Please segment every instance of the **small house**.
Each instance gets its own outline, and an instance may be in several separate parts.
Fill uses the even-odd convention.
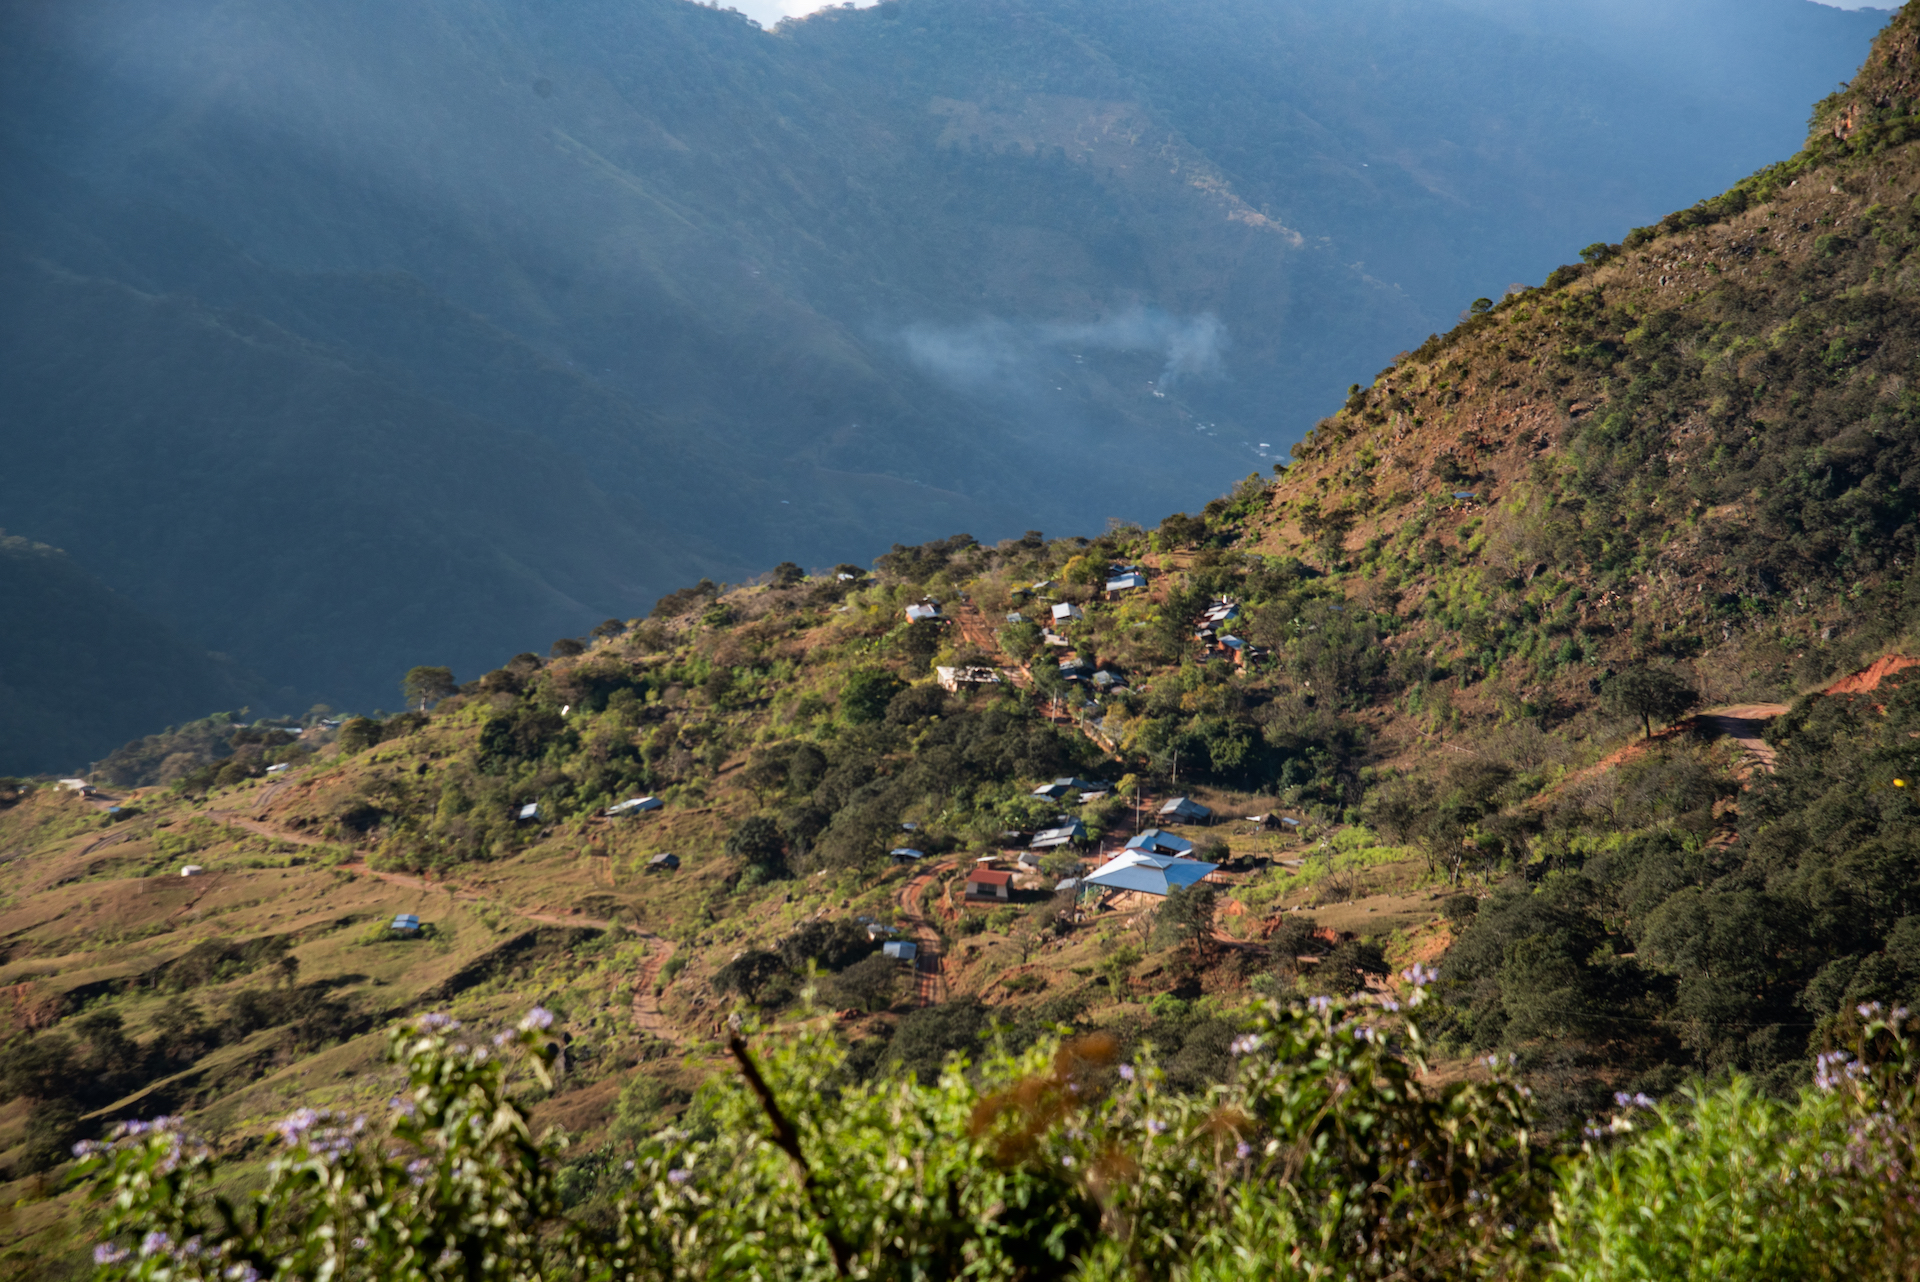
[[[418,933],[421,923],[417,914],[405,913],[396,916],[390,925],[390,930],[405,933]]]
[[[1072,643],[1065,637],[1051,630],[1052,629],[1043,630],[1042,639],[1045,644],[1052,647],[1067,647]]]
[[[905,613],[910,622],[936,621],[941,618],[937,602],[924,602],[907,606]]]
[[[1094,672],[1090,679],[1092,684],[1103,692],[1124,687],[1126,683],[1123,677],[1109,670],[1103,669]]]
[[[517,820],[522,822],[540,819],[540,811],[538,803],[528,803],[521,806],[517,812]]]
[[[1040,858],[1038,854],[1032,851],[1026,851],[1019,854],[1016,859],[1016,863],[1026,870],[1037,870],[1040,865]]]
[[[924,858],[924,852],[909,847],[896,847],[889,852],[890,856],[897,862],[913,862]]]
[[[608,807],[605,813],[610,817],[635,814],[662,808],[663,802],[657,796],[643,796],[629,799]]]
[[[1052,800],[1064,797],[1070,789],[1065,783],[1055,782],[1035,788],[1030,795],[1037,798]]]
[[[1109,593],[1118,593],[1145,588],[1147,584],[1145,577],[1137,572],[1128,572],[1107,580],[1106,589]]]
[[[1061,675],[1070,680],[1078,679],[1080,675],[1091,671],[1092,666],[1084,659],[1077,656],[1072,656],[1058,661],[1058,669]]]
[[[1020,624],[1026,622],[1024,614],[1017,612],[1011,612],[1006,615],[1006,622],[1009,624]]]
[[[1140,850],[1128,849],[1084,878],[1082,884],[1165,897],[1171,890],[1193,885],[1205,879],[1218,866],[1211,863],[1183,858],[1154,855]]]
[[[1176,835],[1157,829],[1148,829],[1126,842],[1126,849],[1166,855],[1186,855],[1194,849],[1193,843]]]
[[[962,686],[974,686],[1000,683],[1000,677],[994,669],[983,667],[958,667],[938,666],[935,671],[939,686],[951,693],[958,693]]]
[[[1061,602],[1052,606],[1051,617],[1056,623],[1073,620],[1083,620],[1085,616],[1083,611],[1076,605],[1070,602]]]
[[[1210,821],[1213,812],[1209,808],[1184,796],[1169,800],[1159,808],[1158,815],[1177,823],[1196,823]]]
[[[269,775],[281,774],[287,772],[290,767],[290,763],[278,763],[267,767],[265,773]]]
[[[903,961],[914,961],[917,955],[917,944],[912,941],[898,940],[885,942],[882,949],[884,955],[890,958]]]
[[[1012,872],[976,867],[967,877],[965,892],[967,899],[1006,901],[1009,897]]]
[[[669,852],[664,852],[651,857],[646,864],[645,871],[649,872],[677,870],[680,866],[680,860],[676,854]]]
[[[1076,891],[1080,884],[1080,879],[1076,877],[1066,877],[1056,883],[1054,888],[1056,892]]]
[[[1058,826],[1037,833],[1029,844],[1032,850],[1056,849],[1086,838],[1085,826],[1078,820],[1072,820]]]
[[[1456,491],[1451,494],[1453,499],[1459,501],[1465,501],[1477,499],[1477,492],[1473,491]]]
[[[202,875],[205,871],[203,866],[195,864],[187,864],[182,867],[180,874],[183,878]]]
[[[67,778],[58,780],[57,789],[77,792],[82,791],[88,787],[87,780],[76,778]]]

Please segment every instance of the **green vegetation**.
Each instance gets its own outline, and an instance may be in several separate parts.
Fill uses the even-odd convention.
[[[1819,1083],[1784,1105],[1738,1081],[1664,1105],[1624,1095],[1573,1156],[1554,1167],[1536,1147],[1525,1089],[1495,1069],[1486,1081],[1422,1086],[1418,1027],[1381,1010],[1323,1001],[1244,1014],[1228,1080],[1197,1096],[1168,1090],[1162,1069],[1098,1035],[953,1060],[934,1084],[891,1070],[869,1085],[846,1085],[837,1043],[815,1032],[756,1048],[738,1036],[730,1047],[741,1071],[705,1086],[675,1127],[636,1138],[626,1162],[562,1161],[562,1149],[535,1136],[523,1100],[554,1085],[562,1047],[544,1035],[553,1017],[539,1008],[488,1048],[453,1043],[460,1025],[436,1014],[392,1032],[391,1055],[408,1073],[384,1126],[306,1108],[286,1118],[264,1185],[239,1197],[220,1192],[220,1165],[173,1121],[128,1125],[110,1144],[80,1150],[107,1207],[95,1256],[105,1277],[692,1278],[715,1276],[913,1278],[966,1272],[989,1278],[1503,1277],[1812,1279],[1899,1276],[1914,1263],[1913,1203],[1903,1193],[1914,1156],[1920,1092],[1902,1018],[1864,1011],[1854,1052],[1824,1057]]]

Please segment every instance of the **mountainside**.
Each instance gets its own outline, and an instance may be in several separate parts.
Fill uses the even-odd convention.
[[[213,708],[239,708],[275,697],[275,691],[228,660],[197,648],[108,589],[58,550],[0,533],[0,598],[7,606],[0,618],[0,775],[24,775],[54,771],[82,773],[128,739],[165,724],[192,719]]]
[[[562,530],[589,511],[604,540],[528,537],[485,520],[501,488],[478,460],[438,470],[447,514],[437,537],[513,561],[436,578],[449,604],[399,612],[384,630],[403,647],[455,662],[486,642],[456,621],[484,608],[517,634],[575,632],[703,575],[736,579],[779,559],[821,565],[966,528],[994,538],[1038,523],[1089,528],[1187,505],[1257,459],[1279,457],[1351,372],[1439,327],[1465,299],[1546,270],[1555,247],[1720,186],[1780,149],[1805,97],[1851,65],[1880,18],[1801,3],[1633,12],[1610,29],[1595,12],[1531,5],[1426,6],[954,4],[933,0],[824,14],[767,34],[729,13],[669,1],[556,9],[464,0],[391,13],[277,2],[185,6],[102,0],[11,12],[0,99],[5,231],[16,272],[53,270],[63,288],[28,290],[5,324],[71,334],[96,321],[78,277],[168,299],[323,350],[330,390],[307,411],[349,438],[373,421],[393,460],[351,453],[354,475],[398,491],[447,450],[441,426],[465,415],[476,441],[522,433],[591,478],[603,499],[556,481],[523,498],[528,528]],[[69,476],[11,468],[11,527],[69,548],[142,607],[308,697],[379,703],[396,669],[346,616],[307,618],[304,648],[259,599],[255,569],[144,535],[174,518],[149,488],[97,477],[89,504],[55,506]],[[9,439],[85,431],[124,440],[133,401],[175,405],[122,456],[133,473],[275,415],[271,401],[226,402],[162,348],[83,344],[15,392]],[[347,601],[406,557],[409,518],[388,498],[375,526],[349,534],[329,493],[269,470],[253,477],[308,529],[303,598]],[[243,511],[208,501],[205,540],[244,543]]]

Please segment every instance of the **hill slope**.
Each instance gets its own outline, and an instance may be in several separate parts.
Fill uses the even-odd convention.
[[[1548,8],[1261,5],[956,5],[934,0],[827,14],[769,35],[726,13],[668,0],[546,9],[464,0],[378,16],[287,3],[164,5],[104,0],[17,14],[0,83],[6,227],[21,257],[277,329],[326,351],[340,385],[313,410],[384,423],[396,461],[439,455],[448,413],[533,436],[595,478],[619,569],[535,538],[498,543],[542,588],[508,590],[513,628],[568,632],[705,574],[736,579],[779,559],[821,565],[966,528],[997,537],[1040,522],[1085,527],[1180,507],[1293,440],[1350,373],[1440,326],[1465,299],[1546,270],[1553,246],[1690,199],[1776,152],[1807,93],[1853,64],[1878,18],[1787,0],[1732,24],[1704,3],[1685,21],[1639,15],[1613,43]],[[144,486],[118,486],[78,512],[8,519],[70,549],[149,610],[282,682],[362,705],[383,702],[396,670],[344,618],[307,620],[322,666],[260,614],[256,572],[143,538],[175,517]],[[64,385],[101,387],[66,406],[23,384],[9,433],[122,432],[127,403],[203,401],[206,392],[163,346],[78,346],[54,369]],[[402,512],[367,545],[335,530],[322,496],[279,484],[276,500],[312,530],[309,594],[350,601],[369,573],[362,547],[399,559]],[[399,614],[387,630],[414,650],[456,657],[459,618],[495,597],[495,575],[444,579],[452,609]],[[447,514],[485,510],[487,482],[452,469]],[[14,468],[15,496],[69,491],[68,477]],[[1689,55],[1684,74],[1648,58],[1644,23]],[[471,515],[444,536],[483,545],[509,536]],[[353,470],[402,492],[412,481],[363,453]],[[36,293],[63,334],[84,319]],[[625,557],[623,529],[645,532],[651,555]],[[250,534],[231,520],[207,533],[232,547]],[[31,331],[43,318],[21,304],[6,323]]]
[[[0,535],[0,599],[8,603],[0,624],[0,775],[81,772],[131,737],[168,723],[190,720],[216,710],[260,703],[272,695],[265,684],[224,658],[201,651],[112,592],[59,551],[21,538]]]

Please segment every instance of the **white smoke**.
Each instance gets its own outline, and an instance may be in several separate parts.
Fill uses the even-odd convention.
[[[1168,388],[1187,377],[1219,376],[1228,337],[1224,324],[1211,312],[1182,318],[1149,308],[1135,308],[1115,316],[1091,321],[1015,321],[991,319],[958,326],[919,324],[906,327],[900,335],[912,362],[927,373],[971,393],[1010,390],[1038,379],[1041,360],[1060,352],[1100,351],[1159,354],[1164,363],[1158,386]]]

